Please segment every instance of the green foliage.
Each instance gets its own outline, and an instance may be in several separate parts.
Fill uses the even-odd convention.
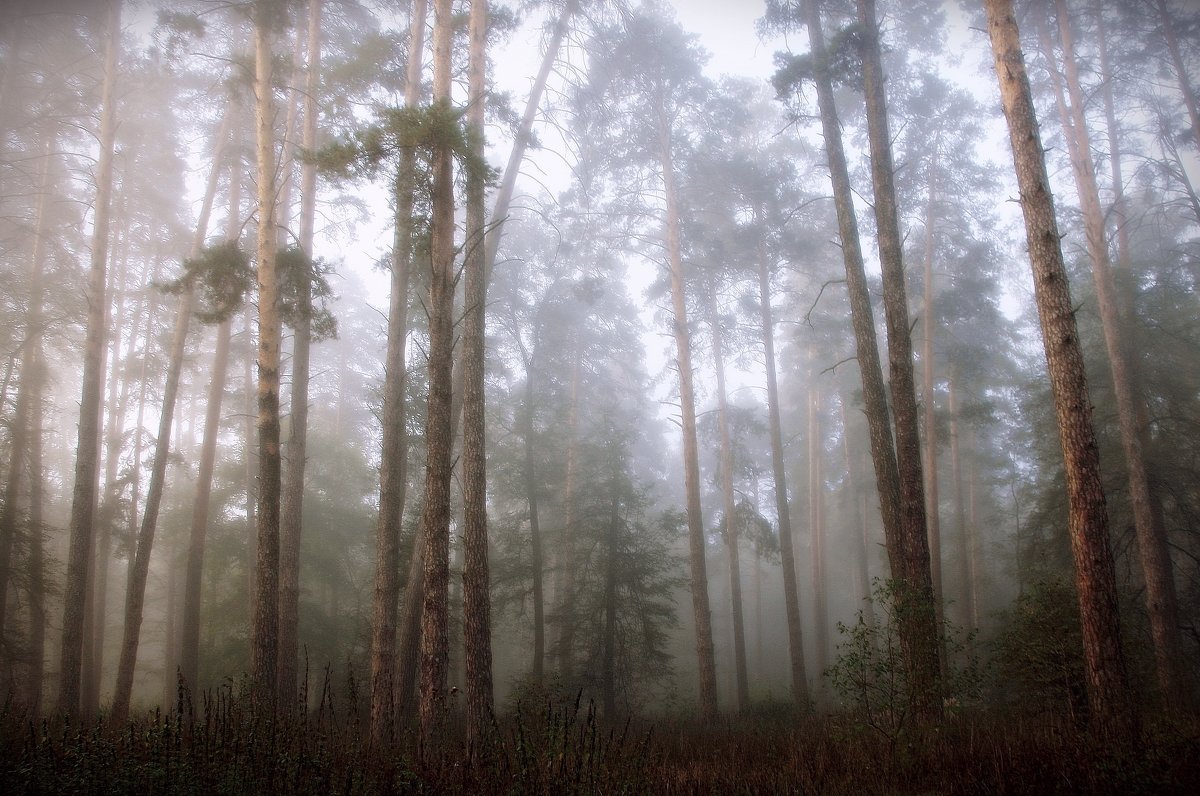
[[[804,84],[814,80],[821,72],[825,72],[834,85],[861,89],[862,73],[862,49],[867,32],[864,26],[856,23],[841,30],[828,42],[825,61],[817,61],[811,53],[797,54],[777,52],[774,57],[776,69],[770,80],[779,100],[786,101],[791,99],[802,90]]]
[[[183,261],[184,273],[177,279],[158,285],[159,289],[173,295],[179,295],[189,290],[196,290],[199,306],[195,316],[204,324],[219,324],[240,310],[254,283],[254,271],[250,265],[249,255],[242,249],[237,241],[225,241],[202,248],[200,256]]]
[[[1082,635],[1076,594],[1073,586],[1066,580],[1045,580],[1038,582],[1017,598],[994,644],[998,677],[1013,704],[1027,710],[1061,713],[1077,718],[1086,707],[1085,679]]]
[[[880,621],[870,622],[861,609],[853,626],[838,622],[838,631],[846,639],[837,645],[839,654],[835,663],[824,673],[854,719],[863,727],[869,727],[894,742],[911,729],[913,719],[906,670],[900,645],[899,629],[901,621],[899,599],[900,583],[875,579],[870,600]],[[978,701],[982,681],[980,667],[973,655],[965,654],[972,635],[961,641],[961,630],[946,620],[943,625],[943,649],[947,659],[942,685],[944,705],[955,710]]]
[[[278,251],[276,265],[279,273],[281,304],[280,312],[282,320],[289,327],[295,329],[298,324],[306,319],[311,323],[312,343],[337,338],[337,322],[328,305],[335,298],[326,276],[331,270],[323,260],[310,258],[300,247],[294,246]],[[305,299],[306,286],[309,295]]]

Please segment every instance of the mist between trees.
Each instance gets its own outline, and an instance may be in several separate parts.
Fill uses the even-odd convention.
[[[959,722],[1063,722],[1109,751],[1172,722],[1192,750],[1200,631],[1200,166],[1200,17],[1192,4],[1167,0],[988,0],[984,3],[766,0],[756,26],[764,45],[746,55],[748,76],[712,74],[704,46],[664,0],[499,2],[320,0],[63,2],[0,9],[0,675],[7,721],[144,722],[154,709],[195,717],[201,703],[256,721],[348,711],[368,751],[414,741],[421,750],[508,748],[503,722],[525,711],[594,722],[753,720],[771,726],[837,727],[888,743]]]

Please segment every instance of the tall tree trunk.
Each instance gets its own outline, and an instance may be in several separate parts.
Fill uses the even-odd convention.
[[[938,627],[944,627],[944,596],[942,572],[942,554],[938,465],[938,445],[936,421],[935,369],[934,356],[934,276],[935,226],[937,194],[937,169],[938,147],[935,141],[933,162],[929,165],[930,171],[925,218],[923,263],[922,350],[922,386],[925,463],[926,511],[930,557],[930,570]]]
[[[718,714],[716,674],[706,567],[705,533],[701,505],[693,371],[691,361],[691,333],[688,325],[681,239],[678,192],[673,160],[672,137],[665,111],[661,106],[658,111],[659,150],[666,207],[665,227],[666,245],[674,317],[673,328],[677,356],[676,365],[679,375],[686,504],[689,544],[689,563],[699,682],[699,708],[703,719],[710,720]]]
[[[942,706],[940,687],[941,650],[937,622],[937,600],[932,580],[921,455],[921,443],[903,259],[903,247],[899,228],[886,94],[874,0],[858,0],[859,23],[868,31],[863,49],[863,75],[866,103],[877,236],[882,275],[893,417],[901,497],[901,526],[904,536],[905,570],[898,597],[902,637],[908,648],[909,700],[918,712],[926,717],[940,714]]]
[[[493,716],[493,698],[485,447],[485,391],[484,387],[486,279],[483,246],[485,235],[485,175],[473,171],[467,175],[467,242],[462,359],[465,376],[463,414],[463,497],[464,507],[463,576],[466,715],[467,740],[471,745],[480,743]],[[469,27],[470,52],[468,114],[468,140],[474,154],[482,160],[484,152],[484,105],[486,90],[486,41],[489,10],[487,0],[472,0]]]
[[[291,433],[287,449],[288,463],[281,512],[280,545],[279,643],[278,677],[280,705],[291,708],[296,700],[298,672],[298,616],[302,519],[309,399],[312,298],[312,261],[315,230],[316,164],[307,159],[301,166],[301,186],[300,247],[304,254],[306,271],[299,296],[298,319],[294,328],[291,406]],[[319,89],[322,0],[310,0],[309,10],[302,146],[308,153],[317,149],[317,96]]]
[[[575,552],[579,529],[578,485],[579,473],[579,410],[583,352],[583,331],[586,315],[577,329],[573,349],[567,429],[567,457],[563,500],[564,510],[564,522],[563,537],[559,552],[559,574],[556,591],[558,626],[557,650],[559,675],[566,682],[570,682],[573,676],[574,660],[573,651],[576,628],[576,618],[574,601],[575,585]]]
[[[401,154],[394,185],[395,216],[393,248],[390,266],[390,295],[382,418],[382,449],[380,471],[380,503],[376,534],[376,567],[374,587],[371,653],[370,739],[375,746],[389,739],[395,718],[397,614],[400,586],[400,541],[407,484],[408,441],[406,432],[405,399],[406,378],[405,349],[408,327],[409,276],[412,256],[415,151],[406,148]],[[426,0],[416,0],[411,11],[405,106],[414,109],[420,100],[426,12]],[[406,597],[405,627],[416,628],[421,603],[419,586],[421,567],[410,565]],[[401,648],[408,661],[408,688],[400,699],[409,701],[419,639],[416,633],[409,631],[407,646]],[[421,559],[419,538],[412,549],[411,563]]]
[[[859,469],[856,465],[849,438],[849,425],[848,400],[842,391],[839,395],[839,408],[841,417],[843,453],[847,476],[846,489],[853,507],[855,563],[855,573],[857,582],[859,602],[865,620],[869,627],[875,627],[875,619],[870,570],[870,527],[867,499],[861,487]]]
[[[739,551],[739,536],[733,475],[733,454],[728,412],[721,323],[718,312],[714,287],[710,285],[708,293],[708,310],[715,370],[720,444],[720,475],[725,521],[725,539],[729,562],[731,606],[737,708],[740,713],[749,707],[749,695]]]
[[[29,599],[30,624],[29,643],[29,665],[26,688],[31,715],[37,717],[41,712],[45,670],[46,600],[47,585],[44,542],[43,419],[43,396],[45,381],[45,366],[41,340],[37,339],[34,345],[30,362],[34,365],[28,453],[29,502],[28,515],[29,535],[28,574],[30,582]]]
[[[255,563],[257,559],[257,453],[255,440],[256,430],[256,393],[254,375],[254,353],[256,346],[255,327],[252,302],[246,302],[243,314],[244,351],[243,376],[243,474],[245,490],[245,531],[247,543],[246,576],[248,616],[252,617],[255,611],[256,589]]]
[[[1098,732],[1114,739],[1136,736],[1137,717],[1130,699],[1121,642],[1114,567],[1108,532],[1108,521],[1082,354],[1036,116],[1011,0],[985,0],[989,32],[1020,192],[1039,315],[1064,460],[1069,505],[1068,524],[1074,562],[1081,619],[1089,706]]]
[[[963,600],[962,624],[969,630],[978,628],[977,585],[975,581],[975,572],[972,564],[975,554],[975,542],[972,531],[967,519],[960,452],[959,411],[957,396],[958,379],[952,371],[948,379],[948,404],[951,463],[954,492],[955,520],[960,550],[959,573],[960,587]]]
[[[454,195],[452,155],[448,145],[441,143],[434,146],[431,169],[433,180],[431,203],[431,276],[427,306],[429,315],[428,394],[426,429],[426,477],[420,529],[425,550],[424,565],[419,715],[421,734],[427,743],[434,743],[434,733],[442,724],[447,704],[449,547],[451,459],[451,410],[454,295]],[[435,0],[433,101],[447,113],[451,110],[453,11],[450,0]]]
[[[275,207],[276,197],[276,158],[273,125],[275,106],[273,95],[270,19],[272,0],[255,0],[256,136],[258,238],[257,243],[258,333],[257,426],[259,452],[254,614],[251,629],[252,686],[257,710],[267,715],[275,710],[277,694],[279,559],[281,468],[279,402],[279,384],[281,321],[279,315],[279,278],[276,268]]]
[[[829,164],[856,344],[856,353],[863,385],[863,398],[890,569],[894,581],[909,578],[910,531],[918,508],[911,502],[913,485],[910,471],[905,482],[909,488],[902,513],[901,485],[874,325],[853,201],[853,193],[844,151],[831,78],[825,69],[816,73],[816,87],[827,157]],[[931,639],[913,629],[920,612],[912,612],[900,629],[902,653],[906,671],[919,675],[909,679],[913,696],[919,696],[923,681],[937,673],[936,636]],[[826,64],[827,57],[820,19],[819,0],[811,0],[805,4],[812,53],[817,63]],[[923,521],[919,543],[928,558]],[[933,691],[927,688],[924,697],[927,705],[933,698]],[[932,664],[927,660],[930,641],[934,650]]]
[[[48,234],[47,205],[50,189],[50,169],[56,136],[47,136],[40,171],[36,218],[30,262],[30,295],[25,315],[22,363],[10,438],[10,459],[0,516],[0,638],[6,628],[8,587],[13,553],[18,532],[18,502],[22,491],[21,480],[27,468],[32,478],[32,468],[29,462],[29,448],[33,435],[40,432],[32,423],[35,402],[40,401],[37,366],[33,356],[41,340],[44,271]],[[7,651],[0,648],[0,661],[7,663]]]
[[[84,633],[87,605],[89,562],[92,556],[99,456],[99,430],[103,352],[106,279],[116,118],[115,113],[118,52],[120,47],[120,0],[109,0],[104,84],[101,102],[100,151],[96,174],[97,188],[87,294],[89,307],[84,353],[83,379],[74,485],[69,530],[70,539],[63,602],[64,607],[60,664],[60,685],[57,712],[70,716],[79,713]]]
[[[119,723],[128,718],[143,613],[147,578],[165,480],[170,448],[171,432],[191,317],[195,307],[195,291],[189,284],[182,296],[173,331],[157,439],[143,516],[130,569],[125,604],[124,630],[112,707],[112,717]],[[215,195],[232,113],[227,110],[215,138],[212,164],[190,254],[194,258],[201,254]]]
[[[604,716],[610,720],[616,719],[616,698],[617,594],[618,572],[620,564],[620,475],[614,455],[611,489],[610,511],[605,538],[604,600],[603,604],[604,616],[601,656],[601,699]]]
[[[809,349],[810,368],[809,373],[807,434],[808,438],[808,497],[810,542],[810,568],[813,592],[814,628],[814,647],[817,669],[820,676],[817,689],[819,697],[823,697],[825,690],[824,674],[829,664],[829,629],[828,586],[826,576],[826,546],[823,511],[823,441],[820,415],[821,393],[816,381],[815,350]]]
[[[523,432],[524,476],[531,540],[531,551],[533,571],[532,588],[533,630],[532,672],[535,683],[540,685],[544,675],[545,645],[544,592],[544,561],[537,490],[536,461],[537,456],[534,438],[535,392],[533,385],[534,367],[532,354],[526,357],[526,381],[524,399],[524,427]]]
[[[1122,321],[1118,307],[1118,296],[1112,272],[1104,220],[1083,107],[1084,98],[1075,57],[1069,13],[1064,0],[1057,0],[1056,5],[1066,87],[1070,106],[1062,92],[1062,85],[1054,75],[1057,104],[1069,149],[1084,222],[1086,247],[1092,266],[1095,289],[1116,400],[1120,438],[1125,459],[1130,500],[1146,589],[1146,601],[1155,653],[1157,675],[1163,706],[1174,710],[1186,700],[1177,596],[1166,531],[1161,513],[1155,512],[1138,420],[1138,410],[1126,348],[1121,338]],[[1054,64],[1048,29],[1043,28],[1043,46],[1050,64]]]
[[[774,322],[771,304],[770,271],[765,245],[760,245],[758,254],[760,321],[766,373],[773,484],[774,489],[786,611],[791,679],[793,700],[802,710],[808,706],[809,696],[802,641],[800,604],[785,469],[774,343]],[[756,213],[756,222],[761,214]]]
[[[232,317],[219,324],[206,406],[205,424],[190,527],[182,610],[179,669],[184,683],[196,694],[200,691],[199,667],[200,618],[202,599],[202,580],[207,530],[222,404],[227,380],[232,334]],[[230,161],[229,209],[226,231],[226,240],[235,241],[241,236],[241,163],[235,154]]]

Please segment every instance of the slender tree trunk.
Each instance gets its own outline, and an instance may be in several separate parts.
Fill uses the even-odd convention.
[[[271,36],[269,26],[270,0],[255,0],[256,136],[258,239],[257,243],[258,335],[257,425],[259,454],[257,516],[257,542],[255,576],[256,595],[251,630],[252,685],[257,710],[269,716],[275,709],[277,694],[279,559],[281,468],[279,403],[279,380],[281,323],[279,315],[279,279],[276,267],[275,206],[276,198],[276,157],[273,124],[275,109],[273,94]]]
[[[421,640],[420,725],[422,737],[432,745],[435,732],[442,724],[447,704],[449,545],[452,426],[451,411],[454,284],[454,196],[452,155],[447,144],[435,144],[432,161],[431,236],[432,271],[427,305],[429,316],[429,385],[426,428],[426,477],[420,529],[425,550]],[[453,25],[451,0],[434,0],[434,103],[450,111]]]
[[[774,324],[771,304],[770,271],[765,246],[759,245],[759,291],[762,338],[766,373],[773,484],[774,488],[786,610],[790,668],[793,699],[798,707],[805,710],[810,702],[802,643],[800,604],[785,470],[774,343]]]
[[[87,610],[88,572],[93,546],[95,505],[97,492],[100,395],[103,353],[106,278],[116,117],[115,113],[118,52],[120,47],[120,0],[109,0],[104,84],[101,101],[100,152],[96,175],[97,190],[87,294],[89,306],[84,354],[83,381],[74,485],[69,530],[70,539],[63,599],[64,608],[60,668],[60,683],[57,712],[70,716],[79,713],[85,619]]]
[[[614,456],[611,490],[610,513],[605,542],[606,551],[604,579],[604,618],[601,657],[601,699],[604,716],[611,721],[616,718],[616,698],[617,594],[618,572],[620,564],[620,533],[621,527],[619,487],[620,477]]]
[[[182,296],[173,331],[157,439],[144,512],[130,569],[125,604],[124,630],[112,707],[112,718],[119,723],[128,718],[144,606],[146,585],[170,450],[171,426],[174,416],[189,327],[195,304],[195,292],[189,285]],[[190,253],[190,257],[197,257],[202,250],[217,186],[231,115],[227,112],[217,133],[210,173]]]
[[[493,699],[485,448],[485,392],[484,388],[486,279],[484,271],[485,203],[485,175],[471,172],[467,176],[467,238],[463,366],[465,375],[463,417],[463,450],[464,554],[463,577],[467,743],[478,744],[483,738],[493,716]],[[470,45],[469,100],[467,119],[469,142],[474,153],[482,160],[484,147],[484,104],[486,89],[486,46],[488,15],[488,0],[472,0],[469,33]]]
[[[228,318],[219,324],[206,408],[205,423],[189,537],[182,610],[180,641],[180,676],[195,695],[200,692],[199,666],[200,619],[202,600],[202,580],[207,530],[222,404],[227,380],[232,334],[232,318]],[[240,204],[241,170],[239,161],[235,155],[230,163],[229,211],[226,232],[226,240],[235,241],[239,238],[241,217]]]
[[[243,312],[244,346],[243,374],[243,455],[245,494],[246,537],[247,541],[246,574],[248,617],[255,614],[256,589],[255,563],[257,559],[257,455],[255,439],[256,411],[256,397],[254,373],[254,353],[256,346],[255,327],[252,302],[247,302]]]
[[[28,519],[29,531],[29,556],[28,561],[30,586],[29,595],[30,629],[29,636],[29,666],[26,689],[29,701],[31,715],[37,717],[41,712],[45,670],[46,602],[47,583],[44,545],[43,416],[43,396],[45,380],[45,366],[41,340],[37,339],[34,344],[30,361],[34,366],[30,420],[28,457],[29,499]]]
[[[904,536],[904,576],[898,596],[903,641],[908,647],[909,698],[917,712],[927,717],[939,715],[942,707],[940,677],[942,655],[937,623],[938,599],[932,580],[921,455],[921,443],[903,259],[903,247],[899,228],[885,86],[874,0],[858,0],[859,23],[868,31],[863,50],[863,74],[866,103],[877,236],[882,275],[893,414],[901,499],[901,526]]]
[[[412,255],[415,152],[406,148],[401,154],[394,186],[395,216],[392,258],[390,266],[390,296],[382,419],[383,435],[380,474],[380,503],[376,536],[376,557],[371,648],[370,739],[375,746],[390,738],[395,719],[397,614],[400,586],[400,540],[407,485],[406,380],[405,347],[408,331],[409,277]],[[416,0],[411,11],[405,106],[414,109],[420,98],[426,12],[426,0]],[[414,630],[419,620],[421,568],[412,564],[407,582],[405,626]],[[408,689],[399,691],[403,702],[411,695],[419,636],[410,630],[401,654],[406,656]],[[420,539],[413,546],[410,563],[422,559]]]
[[[315,230],[316,164],[307,160],[301,166],[301,186],[300,248],[304,252],[306,273],[299,297],[299,316],[294,329],[291,405],[291,433],[288,445],[288,461],[281,513],[280,544],[279,647],[279,696],[281,706],[290,707],[295,704],[298,678],[298,615],[300,576],[300,545],[306,461],[309,400],[312,299],[312,261]],[[322,0],[310,0],[302,146],[311,153],[317,149],[317,94],[319,90]]]
[[[658,128],[661,166],[666,207],[665,229],[667,254],[674,316],[673,331],[676,344],[679,381],[689,545],[689,562],[699,681],[699,709],[703,719],[712,720],[718,712],[715,658],[712,635],[706,566],[705,535],[700,496],[700,480],[690,336],[687,315],[678,201],[671,135],[664,109],[658,108]]]
[[[573,650],[576,628],[575,599],[575,551],[579,530],[578,484],[579,472],[579,409],[582,372],[584,317],[579,325],[573,351],[569,399],[567,438],[567,456],[563,502],[565,515],[563,537],[559,554],[559,577],[557,582],[558,628],[557,650],[559,675],[566,682],[570,682],[573,676],[574,662]]]
[[[1044,345],[1063,453],[1069,504],[1068,527],[1072,546],[1083,635],[1086,677],[1092,718],[1099,733],[1114,739],[1136,737],[1138,720],[1130,700],[1125,664],[1121,647],[1114,565],[1108,532],[1108,521],[1084,366],[1044,158],[1038,125],[1011,0],[985,0],[989,34],[1016,168]]]
[[[808,400],[808,451],[808,495],[810,543],[810,568],[813,592],[814,628],[816,663],[820,677],[817,690],[822,697],[826,689],[823,675],[829,664],[829,629],[828,586],[826,578],[826,546],[823,511],[823,441],[820,415],[821,393],[816,381],[815,352],[811,348],[809,354],[810,362]]]
[[[10,459],[2,506],[0,510],[0,638],[6,628],[8,587],[13,552],[18,531],[18,503],[21,493],[21,481],[26,469],[33,471],[28,461],[32,436],[40,431],[31,424],[35,401],[41,401],[36,366],[33,355],[41,340],[44,271],[48,233],[48,224],[46,208],[50,190],[50,168],[55,141],[54,135],[46,139],[40,171],[36,218],[30,262],[30,296],[26,311],[22,364],[10,439]],[[7,662],[7,652],[0,648],[0,660]]]
[[[849,437],[849,415],[847,407],[848,402],[843,392],[839,394],[839,401],[842,429],[843,453],[847,475],[846,489],[853,507],[855,562],[855,571],[858,589],[859,603],[869,627],[875,627],[875,620],[870,569],[870,555],[869,512],[866,505],[867,501],[860,484],[860,476],[853,457]]]
[[[937,164],[931,162],[925,219],[925,234],[923,258],[922,359],[922,391],[924,418],[925,477],[927,506],[926,511],[930,557],[930,570],[938,627],[944,627],[944,596],[942,570],[942,554],[938,465],[938,445],[936,421],[935,367],[934,358],[934,276],[933,265],[935,246],[935,228],[937,192]],[[938,158],[938,147],[935,141],[934,160]]]
[[[725,540],[729,558],[731,607],[737,708],[740,713],[749,707],[749,695],[739,551],[739,536],[733,475],[733,457],[725,379],[724,356],[721,323],[717,310],[715,289],[710,285],[708,298],[709,324],[711,329],[718,407],[718,421],[720,441],[720,477],[725,518]]]
[[[959,412],[956,375],[951,371],[948,381],[948,404],[951,463],[955,506],[955,523],[960,547],[959,578],[963,603],[962,624],[969,630],[978,628],[977,588],[972,564],[975,546],[972,537],[972,529],[967,520],[960,453]]]
[[[532,671],[535,684],[540,684],[544,676],[545,643],[544,596],[544,561],[537,490],[536,461],[537,456],[534,438],[534,397],[533,378],[534,372],[533,357],[526,357],[526,381],[524,401],[524,476],[530,528],[533,575],[532,587],[533,617],[533,636]]]
[[[1057,0],[1056,4],[1066,86],[1070,102],[1063,96],[1061,83],[1055,78],[1057,104],[1068,143],[1083,216],[1087,251],[1089,255],[1118,412],[1120,438],[1126,464],[1129,493],[1146,590],[1146,601],[1155,653],[1160,697],[1165,708],[1176,709],[1187,698],[1183,668],[1178,603],[1166,531],[1160,513],[1155,513],[1138,420],[1138,410],[1126,348],[1121,339],[1122,320],[1119,315],[1117,292],[1112,273],[1104,221],[1083,107],[1084,99],[1076,62],[1069,13],[1064,0]],[[1053,48],[1049,41],[1049,31],[1043,28],[1043,48],[1053,65]]]

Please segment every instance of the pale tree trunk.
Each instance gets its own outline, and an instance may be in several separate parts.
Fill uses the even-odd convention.
[[[1099,60],[1101,75],[1101,94],[1103,101],[1109,147],[1109,161],[1113,194],[1111,212],[1117,240],[1117,263],[1121,268],[1130,267],[1130,238],[1127,219],[1119,125],[1117,121],[1114,97],[1112,86],[1113,76],[1108,48],[1107,28],[1104,17],[1104,10],[1102,0],[1094,0],[1093,7],[1097,22],[1097,36],[1099,48]]]
[[[467,175],[467,233],[462,364],[465,376],[463,412],[463,500],[464,504],[463,579],[466,713],[467,743],[477,745],[483,738],[493,716],[493,696],[485,454],[485,392],[484,388],[486,279],[484,271],[485,201],[485,175],[472,172]],[[488,0],[472,0],[469,29],[470,51],[469,92],[467,118],[469,145],[481,160],[484,149],[484,104],[486,88],[486,44],[488,13]]]
[[[839,407],[842,429],[843,457],[847,475],[846,490],[853,506],[855,569],[859,600],[864,619],[869,627],[876,627],[870,570],[870,555],[871,543],[869,529],[869,514],[865,495],[861,494],[860,477],[849,439],[849,415],[847,407],[848,402],[844,392],[839,392]]]
[[[975,542],[972,531],[967,519],[960,452],[958,385],[956,375],[951,371],[948,380],[948,397],[949,429],[952,476],[954,489],[955,521],[960,547],[959,577],[963,600],[962,625],[970,630],[978,627],[977,587],[973,563],[975,556]]]
[[[942,707],[940,688],[941,648],[939,643],[937,597],[932,582],[917,401],[903,259],[903,246],[899,228],[885,86],[874,0],[858,0],[859,23],[868,31],[863,48],[863,68],[877,236],[882,275],[896,452],[901,492],[901,526],[904,536],[904,574],[898,597],[903,642],[908,648],[909,700],[918,713],[926,717],[939,715]]]
[[[300,248],[306,259],[306,273],[299,297],[299,316],[294,329],[291,404],[291,433],[287,449],[288,465],[283,490],[280,536],[279,650],[278,671],[280,705],[287,708],[295,704],[298,678],[298,616],[302,519],[309,401],[312,297],[312,259],[315,230],[316,164],[307,160],[301,166],[301,185]],[[309,11],[302,145],[308,153],[316,150],[321,37],[322,0],[310,0]]]
[[[725,539],[729,562],[731,609],[737,707],[738,711],[745,711],[749,706],[749,695],[739,551],[739,530],[736,513],[736,497],[733,478],[733,455],[728,413],[721,323],[717,309],[715,288],[710,285],[708,293],[709,323],[712,335],[712,347],[716,377],[720,447],[720,476],[726,526]]]
[[[118,52],[120,47],[120,0],[109,0],[104,84],[101,102],[100,151],[96,174],[97,187],[88,286],[88,317],[84,351],[83,378],[74,484],[69,529],[69,549],[63,597],[64,607],[60,664],[60,683],[57,712],[71,716],[79,713],[84,631],[87,609],[89,563],[92,556],[99,453],[99,428],[103,352],[106,279],[116,117],[115,113]]]
[[[612,492],[607,530],[605,535],[606,549],[604,577],[605,586],[603,607],[604,615],[601,655],[601,698],[603,714],[609,721],[616,718],[616,641],[617,586],[619,562],[620,512],[620,476],[614,451],[614,457],[611,487]]]
[[[1106,507],[1082,354],[1036,117],[1013,7],[1012,0],[985,0],[988,26],[1003,107],[1008,124],[1024,218],[1039,315],[1064,460],[1069,505],[1068,526],[1074,560],[1084,646],[1085,670],[1091,715],[1098,732],[1109,737],[1127,739],[1136,735],[1138,722],[1130,699],[1120,631],[1114,564],[1110,545]]]
[[[252,685],[256,709],[263,715],[270,715],[276,707],[277,688],[280,501],[281,475],[279,384],[281,321],[279,315],[279,277],[276,269],[275,190],[276,157],[273,125],[275,106],[273,98],[271,36],[269,28],[270,0],[255,0],[256,138],[258,239],[257,244],[258,338],[257,424],[259,465],[257,486],[255,592],[251,630]]]
[[[1057,0],[1056,5],[1066,88],[1069,95],[1069,106],[1057,76],[1053,74],[1058,108],[1069,149],[1084,222],[1086,247],[1091,262],[1098,307],[1111,372],[1122,448],[1126,463],[1129,495],[1146,589],[1146,601],[1155,653],[1157,677],[1163,705],[1169,709],[1178,708],[1186,697],[1177,595],[1163,516],[1154,510],[1142,438],[1139,431],[1137,403],[1126,348],[1121,338],[1122,320],[1119,313],[1117,292],[1112,274],[1104,220],[1083,107],[1084,98],[1075,57],[1069,13],[1064,0]],[[1043,47],[1053,70],[1053,49],[1047,28],[1042,28]]]
[[[810,361],[807,418],[808,501],[810,540],[810,570],[814,598],[813,602],[814,618],[814,647],[817,669],[819,676],[817,689],[819,697],[825,693],[825,679],[823,675],[829,664],[829,628],[828,585],[826,581],[826,546],[823,511],[823,445],[820,415],[821,393],[816,383],[815,352],[810,348],[809,355]]]
[[[582,336],[587,317],[581,319],[574,345],[569,397],[567,440],[567,457],[563,500],[565,517],[562,543],[559,553],[559,574],[556,591],[558,627],[557,650],[559,674],[566,683],[572,681],[574,665],[573,651],[576,626],[574,599],[575,551],[579,528],[578,485],[579,472],[579,410],[583,352]]]
[[[532,586],[533,633],[532,672],[535,683],[540,685],[544,676],[545,642],[544,593],[544,561],[537,490],[536,465],[536,454],[534,437],[535,393],[533,385],[534,368],[532,354],[525,357],[526,381],[524,394],[523,471],[530,528],[532,565],[533,569]]]
[[[789,657],[793,700],[802,710],[808,707],[809,695],[802,642],[801,617],[794,548],[787,489],[774,343],[774,322],[771,304],[770,271],[765,246],[760,246],[758,255],[759,263],[759,277],[760,321],[765,363],[773,480],[781,558],[788,637]]]
[[[689,545],[689,566],[696,639],[700,715],[708,721],[718,714],[716,672],[706,566],[705,533],[701,505],[693,371],[691,360],[690,330],[688,325],[678,202],[671,133],[664,109],[659,107],[657,120],[664,195],[666,204],[665,233],[673,312],[673,334],[676,344],[676,365],[679,377],[683,458]]]
[[[45,380],[45,365],[40,338],[34,345],[30,361],[35,365],[29,436],[28,475],[30,481],[28,519],[30,534],[28,561],[30,585],[29,598],[30,625],[29,642],[29,666],[26,689],[32,716],[38,716],[41,712],[45,670],[46,600],[47,583],[44,544],[43,420],[43,395]]]
[[[37,367],[33,354],[40,344],[41,337],[44,271],[48,236],[47,204],[50,191],[50,168],[55,141],[54,135],[46,139],[40,171],[36,218],[30,262],[30,295],[25,318],[24,352],[17,392],[10,442],[10,456],[2,508],[0,508],[0,636],[6,627],[8,587],[13,552],[18,531],[18,503],[21,493],[21,479],[28,468],[32,482],[32,469],[28,457],[32,435],[40,432],[31,422],[35,402],[40,401]],[[7,652],[0,649],[0,656],[7,658]]]
[[[171,426],[174,416],[189,327],[195,304],[195,291],[189,285],[181,297],[172,336],[167,375],[164,387],[159,427],[145,506],[127,586],[123,636],[112,707],[113,719],[120,723],[128,717],[144,606],[146,585],[170,450]],[[190,253],[193,258],[201,254],[214,199],[231,117],[227,110],[216,136],[210,173]]]
[[[203,567],[221,411],[228,371],[232,334],[232,317],[221,322],[218,329],[206,407],[205,423],[190,527],[181,620],[179,667],[182,680],[195,694],[199,692],[199,649]],[[227,240],[236,241],[240,235],[240,210],[241,164],[235,155],[230,162],[229,208],[226,231]]]
[[[433,178],[430,239],[432,267],[428,301],[429,327],[429,383],[426,428],[426,472],[420,531],[425,550],[424,565],[419,716],[421,734],[427,743],[435,744],[434,734],[443,723],[447,706],[450,486],[452,471],[451,407],[454,304],[454,195],[452,154],[445,143],[434,146],[431,169]],[[435,0],[433,102],[449,113],[451,100],[453,13],[450,0]]]
[[[407,148],[401,154],[394,185],[395,217],[393,248],[390,266],[390,293],[382,417],[382,448],[380,470],[380,502],[376,533],[376,567],[374,584],[371,655],[370,740],[376,746],[390,738],[396,715],[396,679],[397,609],[400,587],[400,541],[407,484],[406,383],[405,345],[408,332],[409,277],[412,253],[415,152]],[[414,109],[420,98],[426,12],[426,0],[416,0],[411,11],[405,106]],[[413,545],[406,595],[405,627],[415,628],[419,617],[420,574],[421,546],[419,540]],[[408,663],[407,691],[400,691],[402,701],[410,701],[418,640],[417,634],[410,629],[403,651]]]

